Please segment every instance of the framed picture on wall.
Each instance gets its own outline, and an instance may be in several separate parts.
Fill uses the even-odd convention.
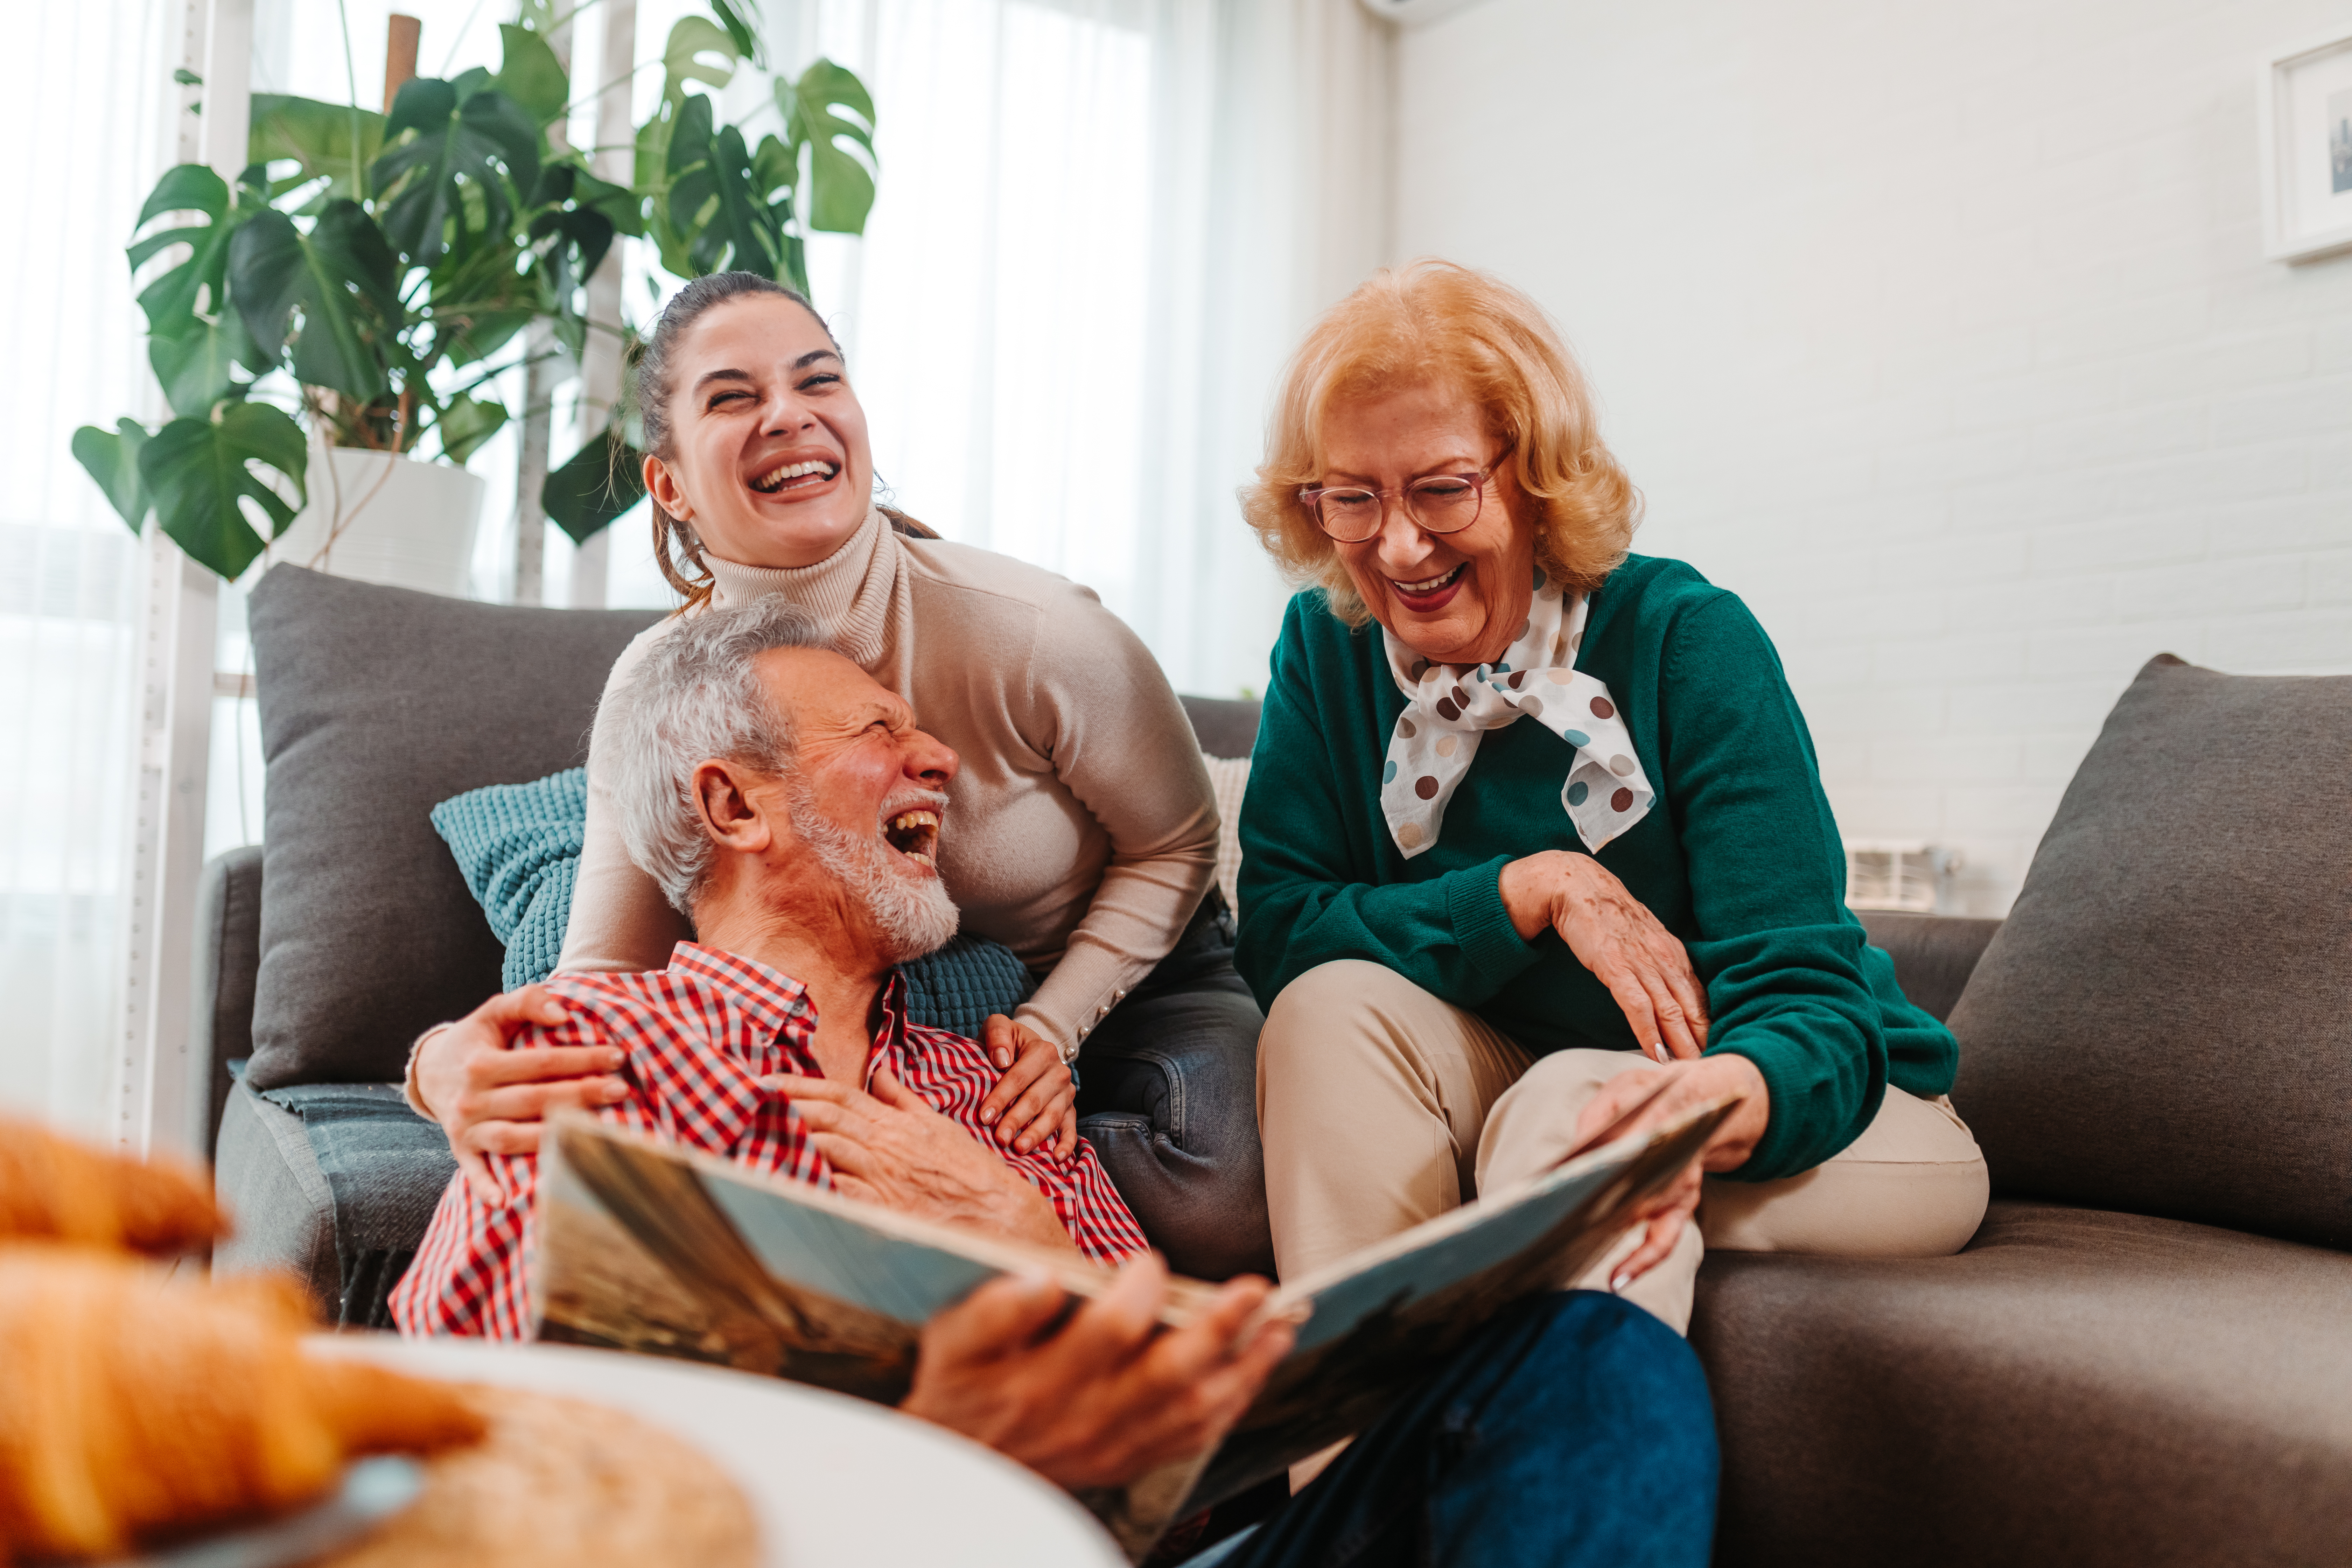
[[[2352,249],[2352,32],[2271,58],[2261,72],[2259,95],[2264,255],[2273,260],[2300,261]]]

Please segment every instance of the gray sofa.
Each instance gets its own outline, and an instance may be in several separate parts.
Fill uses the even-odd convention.
[[[265,764],[265,845],[227,853],[207,867],[201,894],[197,1043],[213,1061],[216,1184],[241,1223],[215,1260],[222,1269],[287,1268],[304,1279],[332,1322],[384,1327],[384,1296],[408,1261],[455,1167],[436,1130],[406,1111],[394,1088],[415,1034],[498,991],[502,948],[426,815],[436,803],[482,785],[525,783],[580,763],[604,675],[626,642],[656,619],[654,612],[540,610],[486,605],[351,582],[282,565],[255,587],[250,605]],[[1157,1041],[1129,1050],[1106,1036],[1090,1048],[1079,1101],[1081,1127],[1172,1265],[1209,1279],[1271,1266],[1262,1214],[1208,1212],[1190,1197],[1211,1159],[1234,1152],[1218,1130],[1244,1124],[1254,1167],[1253,1085],[1232,1061]],[[1204,747],[1247,746],[1256,726],[1254,704],[1185,699]]]
[[[1703,1269],[1692,1335],[1714,1385],[1724,1451],[1718,1557],[1724,1564],[2342,1564],[2352,1561],[2352,680],[2251,681],[2158,659],[2125,697],[2069,792],[2008,921],[1865,916],[1911,998],[1952,1023],[1964,1051],[1955,1098],[1989,1154],[1996,1198],[1979,1234],[1957,1258],[1893,1261],[1718,1254]],[[254,602],[270,772],[267,849],[236,851],[208,869],[197,1023],[215,1063],[250,1059],[242,1082],[216,1076],[217,1182],[242,1223],[217,1268],[290,1267],[331,1306],[365,1298],[448,1168],[415,1154],[404,1179],[337,1154],[322,1168],[316,1126],[369,1111],[414,1032],[496,988],[499,952],[418,805],[474,784],[535,778],[574,761],[601,672],[643,616],[488,608],[277,573]],[[1247,754],[1255,705],[1189,704],[1212,754]],[[361,1227],[336,1216],[356,1193],[405,1182]],[[375,933],[370,952],[326,937],[354,925]],[[436,646],[415,654],[420,618]]]

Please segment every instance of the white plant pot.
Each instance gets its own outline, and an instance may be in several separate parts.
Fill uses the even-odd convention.
[[[284,562],[348,578],[460,597],[467,587],[486,482],[463,468],[362,449],[313,447],[308,470],[308,505],[269,547],[264,563]]]

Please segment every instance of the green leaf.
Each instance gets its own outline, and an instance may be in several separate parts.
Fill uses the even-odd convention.
[[[661,100],[653,116],[638,130],[633,183],[639,195],[658,201],[667,187],[667,159],[672,134],[688,96],[685,83],[694,79],[719,89],[731,80],[740,57],[730,36],[707,17],[688,16],[673,26],[664,50],[665,78]],[[656,238],[661,237],[656,217]]]
[[[226,405],[215,419],[176,418],[143,444],[136,458],[140,475],[153,500],[163,530],[193,559],[226,580],[235,580],[292,520],[305,496],[306,445],[300,427],[283,411],[266,404],[241,402]],[[291,505],[260,474],[261,468],[275,471],[299,500]],[[268,525],[266,536],[254,527],[255,511]]]
[[[719,89],[729,84],[741,58],[750,51],[740,48],[730,34],[703,16],[688,16],[675,24],[667,40],[664,52],[665,79],[664,95],[667,100],[681,97],[683,82],[691,79]],[[725,64],[706,63],[702,56],[717,55]]]
[[[172,79],[174,83],[184,86],[203,86],[203,78],[186,68],[176,68],[172,74]]]
[[[875,110],[870,95],[856,74],[820,57],[794,82],[778,79],[773,90],[786,124],[786,140],[795,155],[803,144],[810,150],[809,189],[803,196],[802,209],[813,229],[860,235],[876,195],[875,170],[879,167],[873,142]]]
[[[305,179],[330,178],[329,195],[359,200],[366,195],[364,171],[379,157],[385,132],[383,114],[283,94],[254,94],[247,159],[257,164],[296,161]]]
[[[548,476],[541,499],[545,515],[558,523],[576,543],[583,544],[643,499],[643,454],[628,444],[618,430],[609,426],[598,439],[593,440]]]
[[[759,11],[757,0],[710,0],[711,8],[724,26],[740,57],[751,58],[755,67],[764,68],[766,61],[756,26]]]
[[[149,347],[151,362],[174,415],[203,417],[224,397],[242,395],[252,375],[274,367],[275,360],[260,353],[251,339],[238,312],[233,310],[212,321],[197,320],[179,334],[151,333]],[[242,383],[232,373],[240,364],[251,374]]]
[[[509,416],[503,405],[494,400],[459,396],[439,414],[435,422],[445,458],[461,466],[504,426]]]
[[[398,267],[375,224],[355,202],[331,202],[305,236],[283,213],[263,212],[241,227],[231,248],[232,293],[257,352],[274,362],[284,347],[294,310],[300,310],[301,321],[293,341],[293,374],[306,384],[330,387],[365,405],[384,393],[389,386],[375,341],[392,336],[404,318],[397,289]]]
[[[533,242],[552,235],[559,237],[559,244],[550,247],[542,261],[549,267],[551,291],[562,300],[593,273],[609,250],[615,233],[612,221],[593,208],[563,208],[541,211],[530,225],[529,237]]]
[[[667,160],[673,180],[658,215],[683,247],[687,267],[695,276],[734,268],[776,278],[791,209],[789,190],[772,203],[737,127],[711,130],[711,100],[698,95],[688,100],[680,113]]]
[[[546,38],[539,33],[513,24],[501,24],[502,68],[488,84],[512,100],[543,127],[562,115],[571,97],[568,75]]]
[[[69,444],[72,454],[105,493],[109,501],[135,533],[140,532],[152,503],[141,477],[137,460],[141,448],[150,437],[141,424],[127,417],[120,420],[116,433],[88,425],[76,429]]]
[[[418,78],[402,86],[385,130],[386,151],[372,167],[371,179],[379,197],[390,195],[390,205],[383,209],[384,232],[399,252],[418,266],[430,266],[452,243],[447,231],[454,219],[464,239],[466,196],[469,191],[480,201],[484,233],[505,230],[513,215],[508,187],[526,196],[538,183],[542,130],[514,100],[483,84],[468,95],[461,89],[480,74],[470,71],[455,82]]]
[[[133,273],[156,255],[184,243],[192,248],[189,257],[155,277],[138,296],[152,331],[184,332],[202,314],[216,314],[225,309],[224,270],[230,240],[250,211],[232,212],[229,188],[217,174],[201,164],[180,164],[165,172],[139,215],[134,233],[164,214],[184,211],[199,214],[205,221],[160,231],[129,245],[127,253]]]

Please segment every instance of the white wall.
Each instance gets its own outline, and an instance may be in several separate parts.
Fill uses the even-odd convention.
[[[1396,256],[1437,254],[1495,269],[1536,293],[1562,321],[1602,394],[1608,436],[1650,499],[1638,550],[1684,558],[1748,599],[1778,643],[1812,726],[1831,796],[1848,837],[1923,837],[1966,852],[1954,908],[2005,911],[2067,780],[2133,671],[2159,650],[2241,674],[2352,671],[2352,256],[2294,268],[2261,260],[2254,95],[2258,60],[2352,26],[2352,6],[2293,0],[1496,0],[1402,37]]]

